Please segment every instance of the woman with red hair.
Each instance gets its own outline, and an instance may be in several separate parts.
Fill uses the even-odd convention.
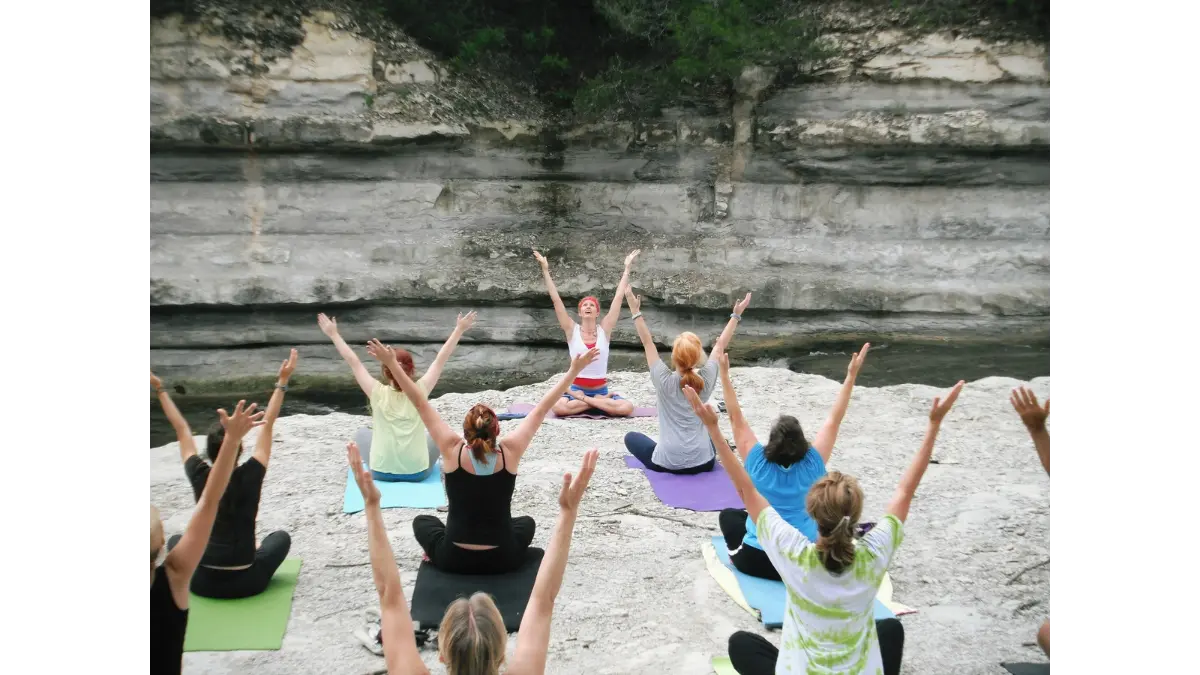
[[[569,315],[551,277],[547,259],[534,249],[534,256],[538,261],[555,309],[555,314],[567,340],[570,355],[574,359],[592,349],[598,350],[599,357],[581,373],[553,408],[554,415],[561,417],[585,413],[594,410],[616,417],[624,417],[633,413],[634,405],[617,394],[609,392],[607,384],[607,372],[610,336],[620,316],[624,291],[628,286],[630,267],[641,250],[634,250],[626,257],[624,271],[607,314],[597,323],[601,302],[594,296],[583,297],[578,306],[579,323]]]
[[[395,376],[395,371],[403,371],[410,379],[416,375],[412,355],[404,349],[395,349],[396,365],[393,371],[386,364],[382,369],[383,382],[379,381],[368,372],[356,354],[339,334],[336,321],[322,313],[318,317],[318,326],[333,342],[337,350],[350,367],[359,386],[369,399],[373,428],[360,428],[354,438],[375,479],[387,482],[419,482],[431,475],[438,456],[438,449],[429,436],[411,400],[400,389]],[[473,311],[458,317],[455,329],[439,351],[433,363],[416,383],[427,397],[435,386],[447,361],[453,353],[462,335],[473,325],[476,315]]]
[[[454,574],[500,574],[517,569],[524,561],[536,528],[536,522],[529,516],[511,517],[511,504],[519,462],[545,417],[570,384],[598,355],[598,350],[592,349],[573,359],[568,373],[534,408],[511,433],[501,436],[499,420],[493,408],[478,403],[466,414],[460,434],[444,421],[427,399],[424,390],[400,367],[395,350],[372,339],[368,344],[367,352],[394,373],[400,388],[412,403],[440,452],[448,509],[446,523],[435,516],[419,515],[412,522],[415,537],[434,566]]]

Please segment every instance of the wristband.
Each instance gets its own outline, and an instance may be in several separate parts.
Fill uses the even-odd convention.
[[[164,393],[164,388],[160,386],[159,387],[155,387],[155,391],[157,395],[158,394]]]
[[[285,392],[287,391],[288,387],[286,384],[281,384],[277,383],[275,386],[275,389],[279,389]]]
[[[730,316],[731,319],[734,319],[740,322],[742,318],[743,317],[739,314],[735,313],[731,313]]]
[[[637,319],[642,317],[642,314],[639,310],[638,312],[632,315],[631,320],[632,320],[636,321]]]

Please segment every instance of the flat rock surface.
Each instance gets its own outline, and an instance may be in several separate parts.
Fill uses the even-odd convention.
[[[650,673],[707,674],[711,657],[725,652],[727,637],[736,630],[758,631],[778,645],[779,632],[767,632],[721,590],[705,570],[700,545],[718,532],[717,514],[672,510],[657,501],[642,473],[624,468],[622,436],[633,429],[656,436],[657,419],[600,421],[549,420],[540,429],[522,463],[512,512],[531,515],[539,522],[533,545],[546,547],[557,511],[557,495],[563,472],[576,470],[583,450],[598,446],[602,455],[576,525],[569,566],[555,609],[547,673]],[[1006,399],[1016,379],[991,378],[969,383],[944,425],[931,464],[912,506],[904,542],[891,570],[897,600],[919,611],[905,617],[905,674],[1003,675],[1000,661],[1044,661],[1032,641],[1049,608],[1049,565],[1034,566],[1049,559],[1049,483],[1026,432]],[[280,418],[259,513],[259,537],[282,527],[292,534],[292,556],[304,559],[287,633],[279,652],[188,653],[186,673],[370,673],[384,668],[383,659],[369,654],[350,634],[361,625],[363,610],[378,603],[368,563],[365,516],[340,512],[346,473],[344,443],[369,419],[342,414]],[[943,389],[909,384],[882,388],[856,388],[829,467],[858,476],[866,493],[864,520],[878,520],[901,472],[920,444],[931,399]],[[822,377],[766,368],[734,368],[734,380],[745,415],[763,440],[779,413],[795,414],[811,439],[819,429],[840,385]],[[194,503],[173,444],[150,450],[151,500],[162,510],[167,536],[183,531]],[[472,404],[483,401],[500,410],[514,401],[536,402],[550,382],[507,390],[442,396],[434,404],[454,427]],[[409,598],[422,553],[411,533],[411,519],[424,510],[388,509],[384,517]],[[642,372],[612,374],[616,390],[639,404],[655,404],[648,377]],[[1049,378],[1036,378],[1031,385],[1041,398],[1049,394]],[[434,673],[445,672],[429,648],[422,653]],[[505,432],[520,422],[503,422]]]

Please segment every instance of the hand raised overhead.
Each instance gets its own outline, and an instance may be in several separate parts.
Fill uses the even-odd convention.
[[[573,374],[577,374],[582,371],[585,367],[597,359],[600,352],[598,348],[592,348],[585,353],[573,358],[569,371]]]
[[[741,301],[735,303],[733,313],[741,316],[750,304],[751,298],[751,293],[748,292]]]
[[[162,382],[160,378],[159,378],[151,372],[150,375],[150,383],[153,389],[158,390],[162,388]]]
[[[624,291],[626,302],[632,314],[636,314],[640,311],[641,299],[640,297],[634,295],[630,287],[627,286]]]
[[[952,389],[944,400],[940,397],[935,397],[930,414],[930,421],[938,425],[944,419],[945,415],[949,412],[964,386],[965,382],[960,380]]]
[[[460,333],[464,333],[472,327],[475,321],[477,316],[476,312],[472,310],[465,315],[459,313],[456,322],[456,328]]]
[[[291,349],[289,355],[288,359],[284,360],[278,372],[278,379],[282,382],[286,383],[295,370],[297,364],[298,352],[296,349]]]
[[[684,386],[683,391],[685,396],[691,405],[695,413],[706,426],[713,426],[718,424],[718,420],[717,413],[710,407],[702,402],[697,392],[691,386]]]
[[[628,254],[624,262],[625,267],[628,271],[634,261],[640,253],[640,249],[636,249]]]
[[[338,330],[336,320],[327,316],[326,314],[321,313],[317,316],[319,329],[328,337],[332,338],[338,334]]]
[[[857,377],[864,362],[870,347],[870,343],[865,343],[858,353],[853,354],[847,370],[847,377]]]
[[[219,420],[224,429],[227,438],[242,439],[250,429],[263,425],[263,417],[266,411],[255,412],[258,403],[252,403],[246,408],[244,400],[240,400],[235,407],[234,413],[231,417],[224,409],[218,409]]]
[[[370,473],[364,466],[358,446],[353,440],[347,443],[347,459],[351,472],[367,506],[374,506],[379,504],[381,495]]]
[[[1048,398],[1043,406],[1039,406],[1036,396],[1029,388],[1023,386],[1013,390],[1009,400],[1029,431],[1034,433],[1038,433],[1044,430],[1047,419],[1050,413],[1050,402]]]
[[[533,254],[535,258],[543,269],[543,270],[548,269],[548,261],[540,252],[533,248]]]
[[[367,353],[385,365],[388,365],[396,360],[395,354],[393,348],[383,344],[377,339],[373,338],[367,342]]]
[[[591,449],[584,453],[579,473],[573,479],[570,473],[564,475],[563,484],[559,497],[560,508],[564,511],[577,512],[580,504],[596,465],[598,454],[598,449]]]

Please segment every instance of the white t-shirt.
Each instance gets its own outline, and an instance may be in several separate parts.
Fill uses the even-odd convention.
[[[583,369],[576,377],[580,378],[602,380],[606,379],[608,361],[609,357],[609,340],[602,327],[597,323],[596,330],[596,347],[599,351],[597,358]],[[569,352],[572,359],[585,354],[589,350],[582,338],[580,325],[576,322],[573,329],[571,338],[568,342]]]
[[[757,524],[757,538],[786,585],[787,597],[780,651],[775,671],[776,675],[850,675],[883,673],[883,667],[874,618],[874,604],[877,592],[894,554],[903,539],[903,524],[889,514],[856,543],[854,565],[837,575],[832,574],[820,563],[815,545],[771,508],[760,512]]]

